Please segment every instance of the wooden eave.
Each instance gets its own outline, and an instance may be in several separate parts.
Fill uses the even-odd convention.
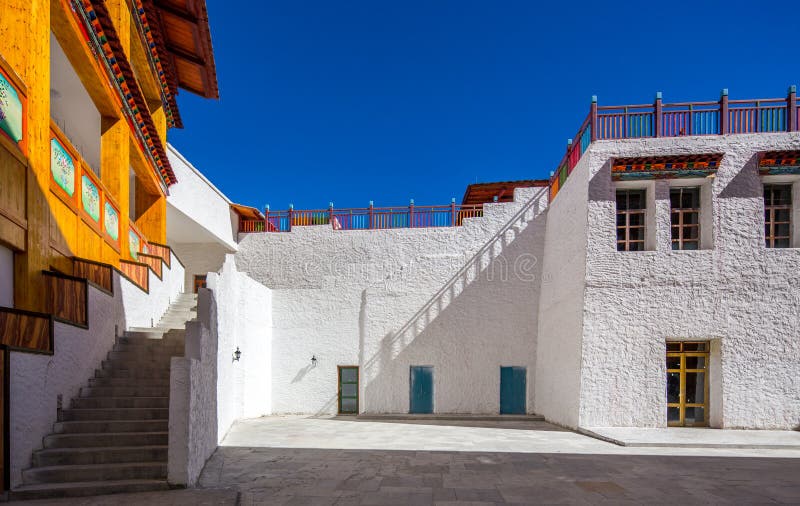
[[[263,219],[264,215],[257,209],[253,207],[237,204],[232,203],[230,206],[233,211],[236,212],[239,217],[245,219]]]
[[[219,98],[218,84],[206,4],[205,0],[144,0],[143,5],[147,12],[162,61],[168,61],[167,80],[176,92],[178,87],[182,88],[206,98]]]
[[[462,199],[462,205],[472,205],[493,202],[496,196],[499,202],[509,202],[513,201],[515,188],[539,187],[545,187],[549,185],[549,180],[520,180],[516,181],[509,181],[469,184]]]

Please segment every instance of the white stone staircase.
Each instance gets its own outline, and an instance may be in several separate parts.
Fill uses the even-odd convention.
[[[184,353],[185,322],[196,317],[196,294],[181,294],[154,328],[131,329],[118,339],[107,358],[68,408],[61,411],[50,435],[44,438],[42,449],[34,452],[31,467],[22,471],[23,485],[11,491],[10,499],[30,499],[94,495],[167,489],[167,468],[170,358]]]

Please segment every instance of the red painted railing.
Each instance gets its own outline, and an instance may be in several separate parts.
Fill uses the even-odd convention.
[[[589,114],[579,129],[574,142],[570,138],[566,153],[550,178],[550,196],[552,200],[563,186],[572,170],[577,164],[590,143],[596,140],[610,140],[661,137],[675,137],[689,135],[707,135],[788,132],[798,131],[800,123],[800,110],[797,106],[796,87],[791,86],[786,99],[729,100],[727,90],[723,90],[719,101],[664,104],[659,92],[653,104],[617,106],[597,106],[597,98],[593,96]]]
[[[243,233],[262,232],[287,232],[297,226],[329,225],[336,230],[364,230],[412,228],[446,227],[461,226],[466,218],[478,218],[483,216],[483,205],[461,205],[453,202],[449,205],[433,206],[416,206],[412,203],[408,206],[380,208],[372,206],[363,208],[299,210],[271,211],[266,208],[264,219],[241,219],[239,231]]]

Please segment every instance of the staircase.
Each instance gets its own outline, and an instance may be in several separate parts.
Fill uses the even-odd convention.
[[[185,322],[196,317],[196,294],[181,294],[155,328],[130,330],[120,337],[94,376],[72,401],[71,407],[60,412],[52,433],[44,438],[43,449],[33,452],[32,467],[22,472],[23,485],[10,492],[11,499],[29,499],[81,496],[168,489],[167,477],[170,358],[184,354]]]

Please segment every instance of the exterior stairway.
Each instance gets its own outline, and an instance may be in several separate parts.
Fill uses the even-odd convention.
[[[112,350],[69,408],[61,411],[52,433],[44,438],[43,449],[33,452],[32,467],[23,471],[23,485],[11,491],[10,499],[25,499],[80,496],[167,489],[168,425],[170,365],[170,357],[184,354],[185,322],[196,317],[196,294],[181,294],[154,329],[134,329],[118,338]]]

